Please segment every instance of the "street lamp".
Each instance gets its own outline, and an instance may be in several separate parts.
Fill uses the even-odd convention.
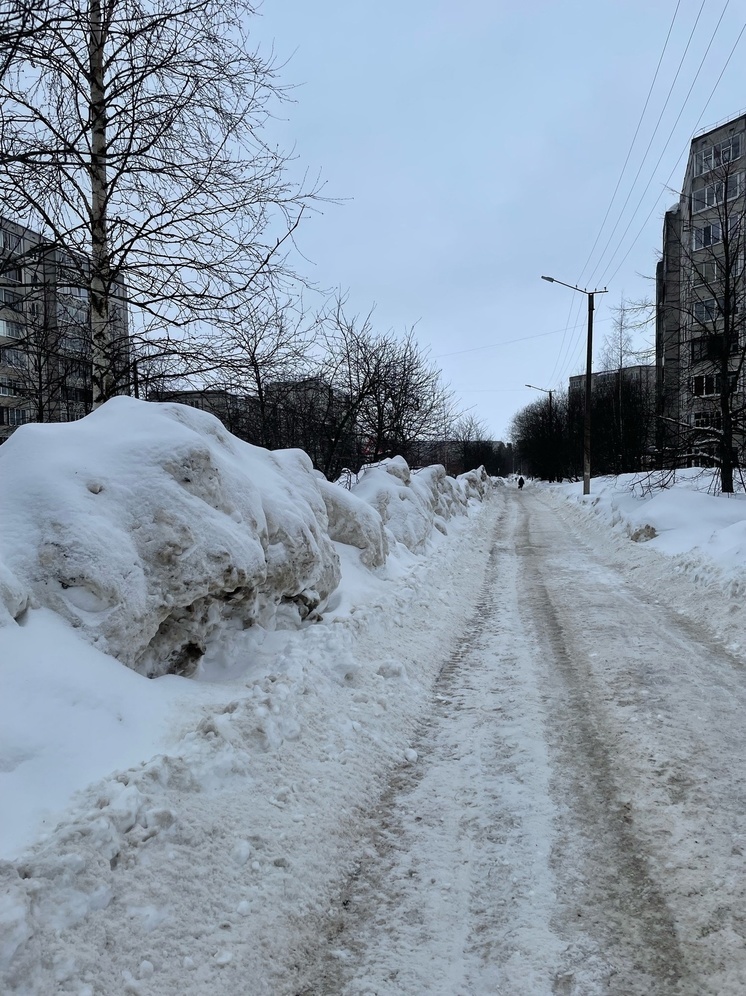
[[[552,277],[542,275],[541,279],[567,287],[573,290],[586,295],[588,300],[587,353],[585,389],[584,416],[584,474],[583,495],[590,495],[590,455],[591,433],[590,429],[591,415],[591,388],[593,317],[594,309],[594,295],[607,292],[606,288],[589,291],[567,283]]]

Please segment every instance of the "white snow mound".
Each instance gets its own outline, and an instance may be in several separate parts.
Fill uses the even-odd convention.
[[[352,493],[325,480],[301,450],[267,451],[236,439],[212,415],[183,405],[146,403],[120,396],[80,421],[66,424],[34,424],[21,427],[0,450],[0,625],[23,620],[28,607],[48,607],[76,627],[91,644],[142,674],[152,677],[167,674],[190,675],[195,671],[212,637],[228,628],[246,629],[257,623],[268,629],[293,627],[316,615],[340,582],[340,560],[334,542],[359,548],[362,565],[373,570],[385,564],[390,543],[400,542],[413,552],[423,551],[434,528],[445,534],[447,518],[465,512],[470,500],[483,497],[490,480],[482,469],[452,480],[439,465],[412,474],[401,456],[367,472]]]
[[[483,468],[454,479],[447,476],[444,467],[437,465],[412,473],[403,457],[395,457],[383,462],[380,467],[366,469],[361,479],[352,489],[353,495],[366,501],[375,509],[394,538],[415,553],[422,552],[434,529],[446,534],[446,519],[465,512],[470,499],[482,499],[490,485],[490,479]]]
[[[300,620],[318,607],[340,581],[339,558],[329,537],[326,508],[310,459],[300,451],[269,452],[237,440],[211,415],[179,404],[153,404],[122,397],[112,400],[87,417],[71,424],[23,426],[0,450],[0,541],[5,566],[0,585],[6,618],[17,618],[29,604],[49,607],[80,629],[91,643],[143,674],[191,673],[202,656],[209,633],[228,622],[246,628],[280,603]]]

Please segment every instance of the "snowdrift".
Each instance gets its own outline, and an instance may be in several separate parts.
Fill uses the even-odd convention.
[[[267,451],[235,439],[214,416],[186,406],[116,398],[78,423],[22,426],[0,450],[0,613],[5,624],[22,620],[29,607],[48,607],[76,627],[92,645],[146,676],[194,673],[213,635],[229,627],[292,627],[317,616],[340,581],[340,562],[335,541],[358,548],[363,565],[371,569],[384,565],[390,544],[400,542],[413,551],[422,551],[433,529],[444,530],[447,518],[464,511],[470,497],[482,497],[489,482],[483,471],[456,482],[437,466],[413,475],[401,457],[365,474],[351,494],[324,480],[301,450]]]

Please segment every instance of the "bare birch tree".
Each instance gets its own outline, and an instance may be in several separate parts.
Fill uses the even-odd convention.
[[[77,283],[89,290],[94,406],[120,390],[114,369],[128,360],[115,336],[123,324],[114,309],[127,306],[135,312],[134,332],[178,340],[200,324],[229,327],[254,294],[284,273],[284,248],[313,192],[296,187],[286,177],[287,156],[262,139],[262,129],[274,102],[284,97],[273,59],[253,48],[247,31],[255,9],[245,0],[0,0],[0,214],[43,234],[46,250],[57,249],[66,266],[78,269]]]

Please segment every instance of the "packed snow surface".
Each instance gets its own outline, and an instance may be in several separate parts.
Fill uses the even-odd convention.
[[[746,946],[738,921],[746,890],[739,864],[745,840],[739,827],[744,567],[738,553],[746,512],[744,500],[712,496],[702,475],[684,474],[664,492],[641,479],[593,481],[590,499],[577,486],[492,488],[479,472],[453,482],[439,467],[413,473],[400,458],[365,473],[351,493],[321,478],[301,452],[269,453],[237,441],[204,412],[119,399],[72,426],[23,426],[0,453],[0,813],[0,992],[25,996],[174,996],[413,995],[615,996],[737,996],[746,986]]]

